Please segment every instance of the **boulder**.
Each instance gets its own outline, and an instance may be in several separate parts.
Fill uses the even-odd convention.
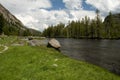
[[[33,40],[33,38],[32,37],[28,37],[28,40]]]
[[[61,46],[58,40],[57,40],[53,38],[54,39],[51,39],[48,43],[48,47],[52,47],[56,49],[59,49]]]

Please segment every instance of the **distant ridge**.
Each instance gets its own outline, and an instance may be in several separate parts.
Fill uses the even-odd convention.
[[[120,13],[116,13],[118,14],[112,14],[112,18],[114,22],[116,25],[120,25]],[[106,22],[107,23],[110,17],[110,15],[109,15],[105,18],[104,22]]]

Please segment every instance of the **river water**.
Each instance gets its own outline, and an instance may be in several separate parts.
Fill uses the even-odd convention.
[[[107,69],[108,70],[117,74],[120,74],[120,40],[93,40],[87,39],[89,40],[83,39],[70,39],[58,38],[57,40],[61,43],[62,47],[61,48],[61,52],[66,55],[72,58],[85,61],[91,63],[102,67]]]

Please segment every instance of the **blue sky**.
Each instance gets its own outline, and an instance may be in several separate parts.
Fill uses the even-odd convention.
[[[67,24],[69,20],[70,21],[75,20],[73,21],[79,20],[85,17],[86,16],[91,17],[89,18],[94,19],[96,15],[95,14],[95,10],[98,9],[100,10],[100,15],[103,21],[106,16],[107,16],[110,11],[113,13],[120,13],[120,0],[0,0],[0,3],[6,8],[14,15],[20,20],[21,20],[22,23],[29,28],[31,28],[42,31],[46,28],[51,25],[55,25],[61,22],[65,24]]]
[[[53,10],[66,9],[65,4],[65,2],[64,4],[62,0],[50,0],[52,4],[53,7],[47,10]],[[86,10],[90,10],[95,11],[96,9],[96,8],[89,4],[85,4],[87,3],[85,1],[87,0],[83,0],[82,5],[83,9]]]
[[[50,0],[52,4],[53,7],[50,9],[52,10],[55,9],[53,10],[65,9],[65,4],[61,1],[63,0]]]

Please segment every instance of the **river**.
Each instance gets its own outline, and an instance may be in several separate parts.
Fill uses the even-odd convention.
[[[60,49],[63,54],[75,59],[80,60],[81,60],[97,65],[107,69],[108,70],[117,74],[120,74],[120,40],[93,40],[87,39],[89,40],[85,39],[69,39],[60,38],[56,39],[61,43],[62,46],[61,49]]]

